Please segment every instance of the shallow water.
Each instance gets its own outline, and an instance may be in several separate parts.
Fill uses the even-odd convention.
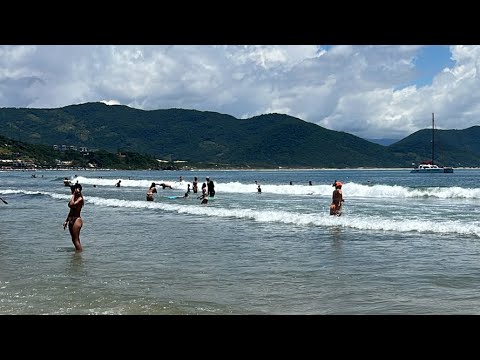
[[[0,203],[0,314],[476,314],[480,313],[480,296],[477,290],[480,284],[480,188],[477,183],[480,170],[456,169],[454,174],[410,174],[408,169],[392,170],[162,171],[35,171],[35,179],[29,171],[0,172],[0,195],[9,205]],[[81,232],[82,253],[75,253],[68,231],[61,226],[68,212],[69,188],[62,185],[65,176],[81,183],[86,204],[82,212],[84,226]],[[192,194],[186,199],[180,198],[195,175],[199,178],[199,188],[207,175],[215,182],[216,196],[205,206]],[[340,217],[328,216],[334,179],[343,180],[344,214]],[[145,194],[151,182],[170,182],[174,189],[158,189],[154,202],[145,202]],[[255,179],[261,184],[262,194],[257,193]],[[120,178],[122,186],[116,189],[115,184]]]

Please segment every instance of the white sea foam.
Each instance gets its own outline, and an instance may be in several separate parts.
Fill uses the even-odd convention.
[[[350,182],[344,184],[342,190],[345,196],[352,198],[411,198],[430,197],[446,199],[480,199],[480,188],[442,187],[407,187],[396,185],[367,185]],[[320,185],[315,185],[261,184],[262,192],[265,193],[288,195],[308,195],[331,196],[333,189],[330,184]],[[156,179],[138,180],[121,179],[121,183],[122,187],[135,187],[148,188],[154,181],[160,188],[159,184],[164,183],[172,185],[172,189],[187,190],[188,183],[192,188],[192,183],[187,181],[182,182],[165,180],[161,178]],[[219,193],[237,193],[241,194],[248,193],[257,192],[257,186],[255,183],[247,184],[239,182],[233,182],[223,183],[215,182],[215,190]],[[114,179],[92,178],[80,176],[74,179],[84,184],[113,187],[119,179]]]
[[[88,196],[85,203],[99,206],[157,210],[198,216],[241,219],[266,223],[279,223],[298,226],[309,226],[328,227],[332,226],[364,230],[406,232],[414,232],[432,234],[460,234],[458,235],[480,237],[480,221],[445,220],[447,221],[416,219],[413,214],[411,217],[405,216],[400,219],[392,218],[387,215],[367,215],[350,214],[339,217],[331,216],[325,211],[319,213],[317,208],[310,212],[302,213],[294,211],[274,210],[269,209],[259,210],[251,208],[234,209],[223,207],[217,202],[212,205],[201,205],[197,200],[180,198],[172,201],[176,203],[160,202],[135,201]],[[31,195],[41,194],[60,200],[65,200],[69,198],[69,194],[60,194],[49,192],[35,192],[23,190],[11,190],[6,193],[17,194],[21,193]]]

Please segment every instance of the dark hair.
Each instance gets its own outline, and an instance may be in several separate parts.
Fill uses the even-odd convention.
[[[80,183],[76,183],[73,187],[73,189],[77,189],[78,188],[81,192],[82,190],[82,185]]]

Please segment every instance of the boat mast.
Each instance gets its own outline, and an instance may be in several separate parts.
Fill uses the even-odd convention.
[[[434,165],[434,113],[432,113],[432,165]]]

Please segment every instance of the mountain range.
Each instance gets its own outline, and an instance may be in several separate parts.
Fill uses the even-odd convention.
[[[124,152],[136,153],[168,161],[180,160],[209,166],[228,167],[274,168],[283,167],[310,168],[353,168],[357,167],[380,168],[408,167],[423,160],[431,159],[431,129],[423,129],[387,146],[346,133],[327,129],[315,124],[284,114],[266,114],[246,119],[239,119],[232,116],[215,112],[179,109],[142,110],[120,105],[108,105],[98,102],[94,102],[49,109],[25,108],[0,108],[0,136],[31,144],[85,147],[89,149],[99,149],[115,153]],[[435,130],[435,163],[441,166],[480,167],[480,126],[474,126],[463,130]]]

